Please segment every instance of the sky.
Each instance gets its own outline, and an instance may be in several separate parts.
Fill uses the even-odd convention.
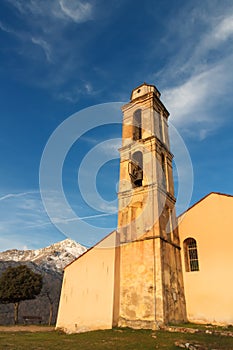
[[[0,251],[8,249],[34,249],[46,246],[69,237],[88,247],[94,244],[117,226],[117,188],[119,172],[119,149],[121,142],[121,105],[129,101],[132,89],[145,82],[155,85],[161,93],[161,99],[170,113],[170,123],[172,151],[174,155],[174,176],[177,196],[181,198],[177,205],[178,214],[212,191],[233,194],[232,180],[233,176],[233,122],[233,4],[232,0],[133,0],[2,0],[0,6],[0,104],[1,112],[0,143],[1,147],[0,198]],[[182,207],[182,194],[187,195],[186,202]]]

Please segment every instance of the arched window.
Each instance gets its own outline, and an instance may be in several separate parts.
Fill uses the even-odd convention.
[[[133,140],[136,141],[141,139],[142,137],[141,120],[141,109],[139,109],[135,111],[133,117]]]
[[[198,258],[197,245],[196,240],[193,238],[188,238],[183,242],[184,252],[185,264],[185,268],[187,272],[192,271],[199,271],[199,265]]]
[[[129,173],[133,187],[138,187],[142,186],[143,174],[143,156],[142,152],[138,151],[134,153],[133,154],[131,158],[132,160],[133,161],[129,162]]]
[[[165,183],[167,183],[166,176],[167,176],[166,171],[166,165],[165,156],[162,152],[161,156],[161,160],[162,174],[162,186],[165,190],[167,188],[167,184]]]
[[[160,139],[163,143],[164,140],[163,133],[163,117],[160,113],[159,118],[159,135]]]

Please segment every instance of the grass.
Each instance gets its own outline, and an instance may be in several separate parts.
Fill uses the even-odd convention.
[[[233,338],[223,336],[219,336],[207,334],[197,334],[171,333],[164,331],[136,330],[127,329],[112,329],[114,330],[94,331],[85,333],[68,335],[56,331],[48,332],[43,331],[38,333],[24,332],[0,332],[0,350],[55,350],[111,350],[153,350],[157,349],[161,350],[165,349],[172,350],[180,349],[173,344],[177,341],[195,343],[201,344],[208,349],[229,350],[233,350]]]
[[[202,330],[206,330],[208,329],[214,331],[233,331],[233,325],[224,326],[220,326],[211,324],[200,324],[188,322],[186,323],[174,324],[170,324],[171,328],[172,326],[177,327],[181,327],[197,329]]]

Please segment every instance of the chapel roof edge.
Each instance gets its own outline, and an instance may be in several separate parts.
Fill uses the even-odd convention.
[[[208,197],[212,195],[216,195],[228,197],[233,199],[233,195],[225,193],[217,192],[218,191],[213,191],[207,194],[192,205],[186,210],[176,217],[178,218],[182,217],[184,214],[193,208]]]

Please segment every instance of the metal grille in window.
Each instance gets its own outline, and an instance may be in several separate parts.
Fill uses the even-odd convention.
[[[199,267],[198,256],[196,240],[192,238],[189,238],[184,241],[185,260],[186,270],[187,271],[199,271]]]

